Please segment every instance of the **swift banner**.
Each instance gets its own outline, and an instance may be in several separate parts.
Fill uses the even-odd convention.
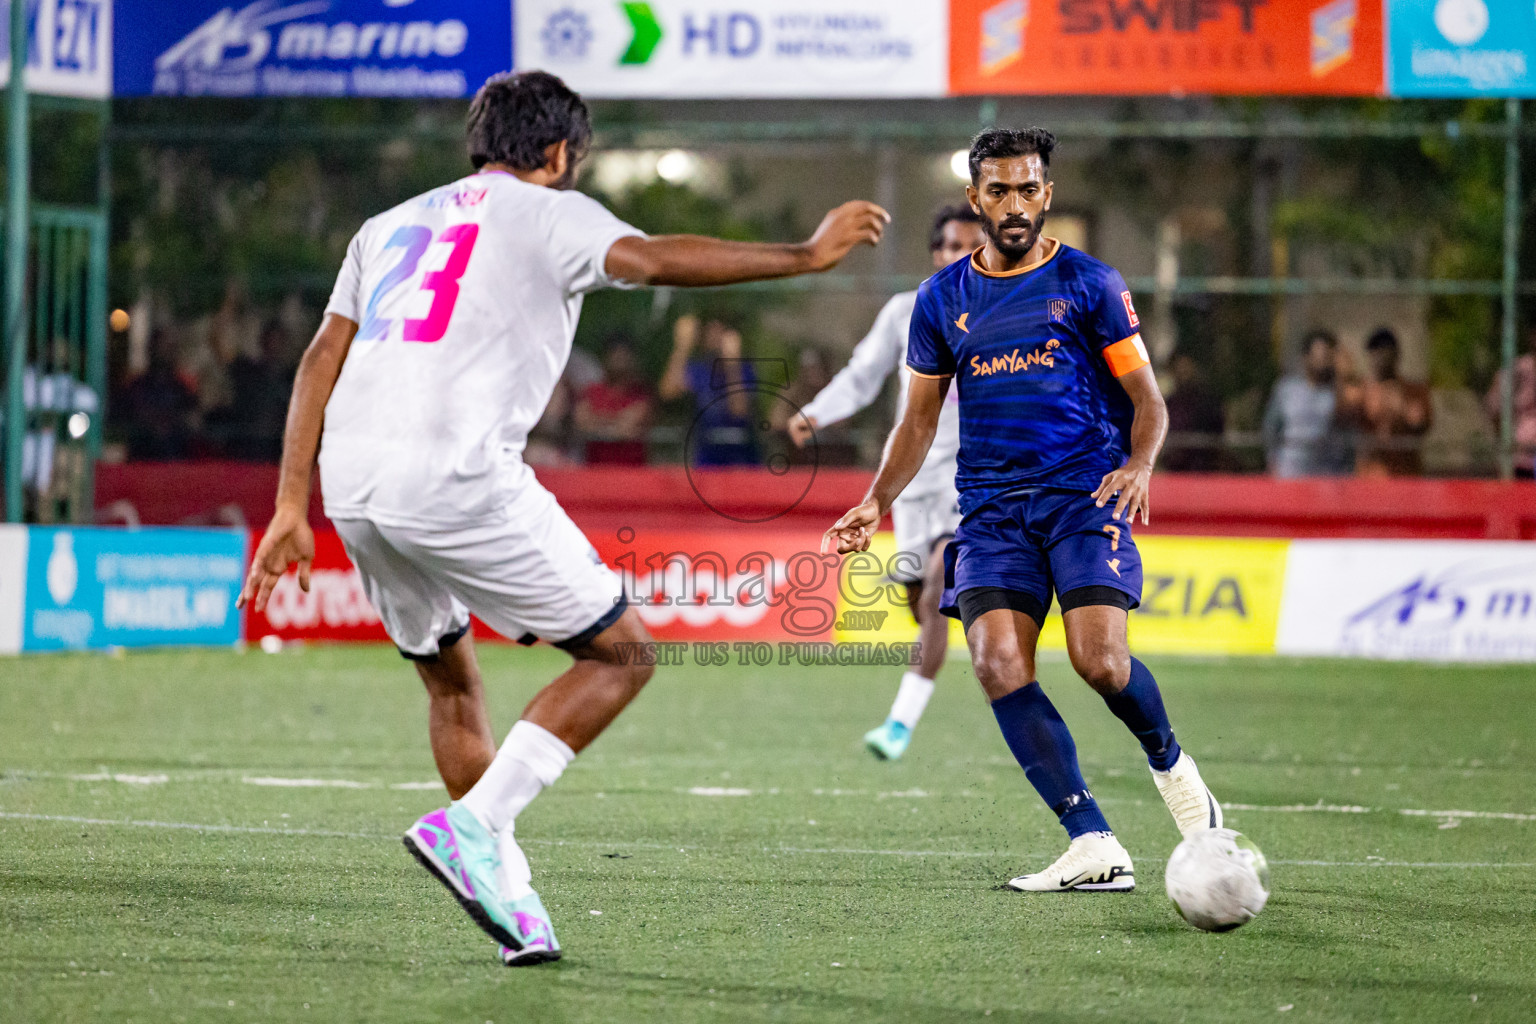
[[[951,0],[950,91],[955,94],[1267,94],[1378,95],[1383,88],[1381,0]]]
[[[231,5],[214,0],[118,0],[114,82],[116,95],[464,97],[472,94],[491,74],[508,69],[511,61],[511,4],[470,0],[263,0]]]
[[[574,88],[592,97],[666,97],[691,98],[797,97],[816,98],[941,96],[945,94],[946,6],[922,0],[848,0],[829,6],[805,0],[734,0],[716,5],[669,0],[518,0],[516,11],[516,67],[544,69],[561,76]]]

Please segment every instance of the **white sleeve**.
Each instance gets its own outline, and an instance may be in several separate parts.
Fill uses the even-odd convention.
[[[361,288],[363,235],[366,225],[352,237],[330,298],[324,312],[330,314],[334,313],[357,323],[361,323],[363,304],[359,292]]]
[[[557,192],[550,205],[547,226],[549,248],[568,294],[580,294],[606,287],[633,287],[609,277],[605,268],[607,252],[619,238],[634,236],[644,237],[644,233],[621,220],[595,200],[576,191]]]
[[[869,332],[855,347],[849,361],[802,411],[822,427],[837,423],[864,409],[876,399],[890,373],[901,365],[910,316],[899,296],[889,301],[881,310]]]

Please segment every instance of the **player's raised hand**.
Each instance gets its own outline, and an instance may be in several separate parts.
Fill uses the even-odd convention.
[[[835,208],[827,213],[816,231],[806,244],[811,252],[814,271],[824,271],[836,265],[857,245],[877,245],[890,219],[889,213],[876,204],[865,201],[850,201]]]
[[[1139,511],[1143,524],[1149,523],[1149,500],[1151,467],[1128,461],[1124,466],[1104,476],[1093,496],[1098,507],[1102,507],[1119,492],[1111,518],[1132,523]]]
[[[881,511],[876,501],[870,500],[851,509],[824,533],[821,549],[822,555],[834,552],[841,554],[868,550],[873,534],[877,528],[881,517]]]
[[[251,603],[257,612],[263,611],[274,586],[292,564],[297,563],[299,588],[307,593],[310,588],[310,571],[314,556],[314,537],[304,512],[284,506],[278,508],[253,556],[246,582],[236,602],[237,609]]]

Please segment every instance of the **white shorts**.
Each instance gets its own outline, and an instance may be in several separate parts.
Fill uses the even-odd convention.
[[[546,489],[534,482],[508,505],[506,521],[444,529],[385,525],[362,519],[336,520],[334,524],[359,573],[366,593],[391,639],[408,658],[429,659],[464,635],[471,612],[503,636],[529,644],[539,637],[563,647],[581,646],[617,620],[627,604],[620,579],[601,560],[586,538]]]
[[[924,568],[936,542],[954,534],[961,518],[958,503],[958,493],[951,489],[912,495],[904,493],[893,502],[891,509],[898,556],[892,564],[891,578],[896,582],[906,584],[921,581]]]

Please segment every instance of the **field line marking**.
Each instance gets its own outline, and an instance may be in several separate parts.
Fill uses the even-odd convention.
[[[366,789],[373,788],[372,784],[343,779],[298,778],[265,776],[246,776],[241,779],[242,783],[255,786],[293,788],[327,788]]]
[[[202,832],[359,839],[374,841],[395,840],[394,835],[299,828],[282,828],[192,823],[137,819],[112,819],[0,811],[0,819],[166,829]],[[1343,868],[1501,869],[1525,869],[1536,867],[1536,862],[1420,862],[1377,860],[1353,861],[1297,860],[1274,859],[1271,864],[1287,866]],[[898,850],[859,848],[816,848],[781,846],[760,848],[760,852],[774,854],[853,856],[988,858],[1002,858],[1018,856],[1014,851],[964,851]],[[685,852],[704,848],[638,841],[607,842],[586,840],[523,839],[524,844],[557,847],[563,846],[604,849],[649,849]],[[1158,859],[1143,858],[1144,863],[1165,863]]]
[[[379,840],[393,837],[378,834],[295,828],[290,829],[269,827],[205,824],[136,819],[105,819],[65,815],[51,815],[0,811],[0,819],[31,820],[49,822],[168,829],[201,832],[314,836],[322,837]]]

